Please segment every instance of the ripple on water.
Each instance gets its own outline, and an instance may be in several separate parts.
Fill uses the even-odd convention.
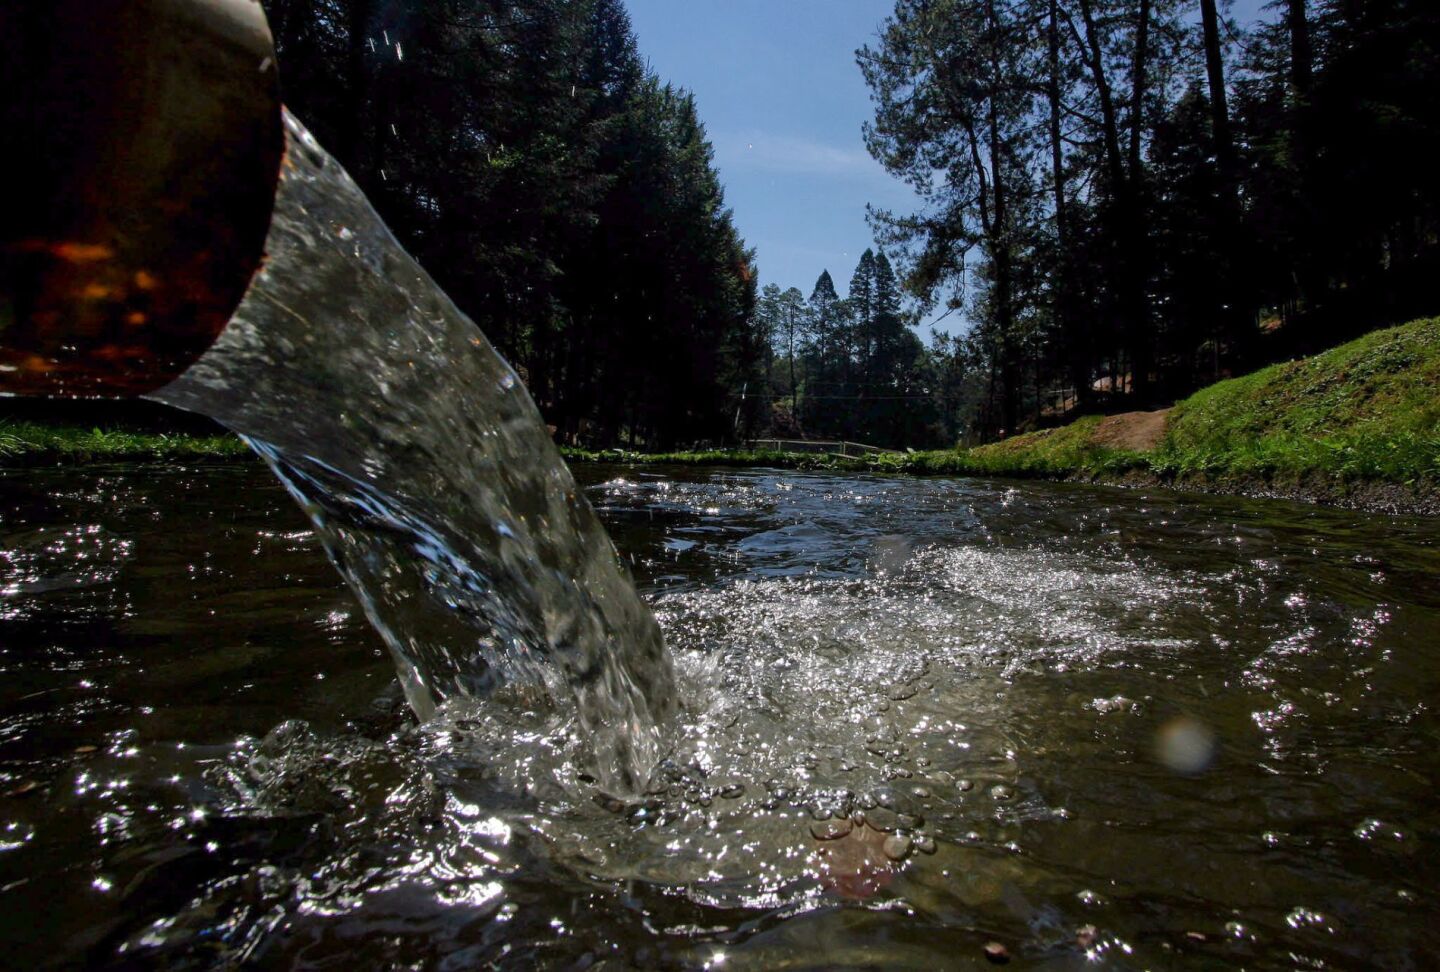
[[[287,664],[303,678],[368,642],[336,595],[278,598],[316,552],[311,534],[266,523],[236,529],[234,552],[217,548],[213,572],[176,581],[168,630],[157,591],[134,585],[133,560],[161,538],[104,521],[132,558],[83,601],[93,615],[110,610],[104,590],[138,601],[148,621],[125,632],[174,639],[209,666],[197,681],[158,655],[137,656],[164,691],[100,674],[138,644],[101,655],[67,644],[70,662],[98,666],[24,691],[52,692],[11,706],[6,757],[67,726],[78,736],[25,763],[9,762],[0,809],[0,877],[81,884],[108,952],[158,964],[221,955],[277,964],[324,964],[362,953],[373,963],[699,965],[725,953],[727,967],[767,967],[824,945],[835,964],[954,965],[996,940],[1018,961],[1109,960],[1125,964],[1423,966],[1432,953],[1420,918],[1434,882],[1432,663],[1413,647],[1440,628],[1402,581],[1426,556],[1380,533],[1360,538],[1392,567],[1378,586],[1371,560],[1312,558],[1314,525],[1290,552],[1284,524],[1258,526],[1249,507],[1185,507],[1061,488],[741,473],[660,477],[627,473],[596,495],[644,581],[676,580],[651,597],[677,661],[683,714],[666,757],[640,795],[609,794],[586,770],[581,729],[542,697],[516,688],[484,706],[449,704],[431,724],[414,726],[394,700],[371,711],[379,685],[332,667],[325,683],[276,682],[259,717],[249,702],[265,669]],[[1208,763],[1167,766],[1165,728],[1202,726]],[[5,598],[43,621],[68,594],[59,588]],[[191,593],[230,595],[228,623],[203,613]],[[253,549],[286,562],[284,581],[258,575]],[[302,721],[271,714],[319,697]],[[280,638],[285,647],[269,655],[244,642]]]

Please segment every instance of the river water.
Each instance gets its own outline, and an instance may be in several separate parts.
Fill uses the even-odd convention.
[[[513,695],[418,726],[383,645],[329,565],[312,526],[261,466],[134,466],[0,473],[0,929],[13,967],[209,967],[247,961],[261,967],[935,968],[982,964],[993,941],[1020,967],[1430,968],[1440,963],[1436,700],[1440,698],[1440,533],[1433,520],[1360,515],[1295,505],[1060,485],[726,470],[583,467],[577,473],[656,614],[675,658],[681,713],[645,797],[608,794],[587,772],[578,718]]]

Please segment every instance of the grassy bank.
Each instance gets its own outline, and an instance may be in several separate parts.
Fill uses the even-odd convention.
[[[169,459],[204,460],[243,458],[253,453],[234,435],[163,434],[75,427],[28,421],[0,422],[0,467],[106,461]]]
[[[734,452],[643,455],[614,450],[598,453],[567,450],[569,460],[677,464],[771,465],[789,468],[1146,482],[1220,491],[1276,495],[1381,508],[1440,510],[1440,318],[1430,318],[1379,331],[1309,359],[1279,364],[1202,389],[1164,414],[1082,418],[1070,424],[971,449],[881,454],[862,457]],[[1126,427],[1148,425],[1158,430],[1153,442],[1135,448]]]
[[[1101,419],[1089,416],[1072,425],[1033,437],[1023,436],[1005,443],[973,449],[893,452],[854,456],[823,453],[723,450],[664,453],[645,453],[616,449],[597,451],[561,448],[562,455],[569,463],[618,463],[642,465],[757,466],[811,470],[908,473],[919,475],[965,475],[1057,478],[1080,472],[1097,474],[1130,470],[1143,463],[1144,457],[1138,453],[1091,447],[1088,433]]]
[[[1425,319],[1374,333],[1308,359],[1274,365],[1249,375],[1216,383],[1179,402],[1165,418],[1163,435],[1150,449],[1126,451],[1107,446],[1097,434],[1102,420],[1090,417],[1059,429],[1033,433],[969,451],[970,459],[990,464],[992,473],[1109,476],[1141,471],[1166,481],[1242,480],[1344,484],[1376,482],[1440,489],[1440,319]]]
[[[783,468],[1152,482],[1231,492],[1267,493],[1369,506],[1440,509],[1440,317],[1376,332],[1309,359],[1277,365],[1207,387],[1164,413],[1082,418],[1068,425],[970,449],[875,454],[858,457],[761,451],[699,451],[647,454],[616,450],[561,449],[566,461],[669,465],[769,466]],[[234,436],[167,435],[51,426],[33,422],[0,423],[0,466],[131,459],[232,459],[250,454]]]
[[[1426,480],[1440,484],[1440,318],[1430,318],[1377,332],[1308,359],[1282,364],[1205,388],[1175,407],[1165,439],[1152,462],[1157,471],[1176,474],[1315,475],[1405,483]]]

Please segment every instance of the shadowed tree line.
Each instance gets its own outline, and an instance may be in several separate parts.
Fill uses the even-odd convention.
[[[928,349],[910,327],[911,316],[902,310],[903,293],[887,255],[867,248],[850,278],[847,296],[841,299],[829,271],[822,272],[808,298],[799,289],[767,284],[762,291],[757,309],[758,326],[770,347],[768,383],[772,432],[780,436],[851,440],[886,446],[935,446],[953,443],[976,404],[967,399],[963,370],[956,370],[955,342],[949,336],[937,333]]]
[[[399,238],[522,373],[547,420],[566,438],[600,446],[623,442],[655,447],[733,438],[755,426],[762,401],[745,391],[762,383],[766,351],[756,327],[753,258],[733,226],[692,96],[661,82],[645,69],[621,0],[265,0],[280,58],[285,101],[353,175]]]
[[[947,370],[967,394],[935,401],[989,435],[1085,410],[1151,407],[1278,357],[1324,348],[1368,328],[1434,311],[1440,300],[1440,184],[1433,172],[1440,145],[1440,7],[1431,0],[1276,0],[1267,19],[1242,33],[1206,0],[899,0],[875,43],[856,52],[876,109],[865,136],[872,155],[919,192],[925,207],[918,213],[871,212],[877,237],[896,259],[906,289],[925,309],[943,305],[968,317],[966,337],[932,350],[953,355]]]

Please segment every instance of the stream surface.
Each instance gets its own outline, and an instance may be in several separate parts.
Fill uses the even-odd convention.
[[[1003,944],[1016,968],[1428,968],[1440,966],[1440,747],[1440,530],[1434,520],[1361,515],[1296,505],[1061,485],[705,469],[578,467],[577,474],[656,613],[676,662],[680,708],[664,760],[641,798],[610,795],[585,771],[583,728],[518,691],[417,726],[383,645],[330,565],[310,524],[262,466],[121,466],[0,473],[0,935],[10,967],[530,968],[947,968],[986,963],[985,944]]]

